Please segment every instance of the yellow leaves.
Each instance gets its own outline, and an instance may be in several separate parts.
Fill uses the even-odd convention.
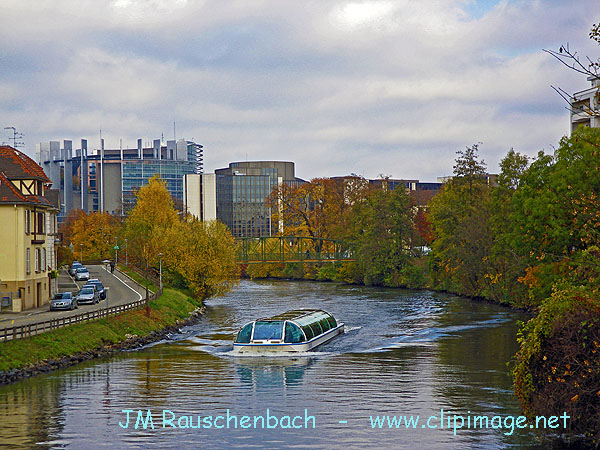
[[[539,266],[535,266],[533,267],[529,267],[525,269],[526,275],[518,278],[518,281],[523,284],[525,284],[531,289],[540,286],[540,281],[537,275],[539,271]]]
[[[164,253],[169,244],[167,240],[167,230],[177,225],[179,221],[172,198],[167,189],[166,183],[156,175],[149,180],[148,185],[141,187],[137,194],[137,203],[128,216],[126,221],[127,233],[132,252],[136,256],[145,262],[152,264],[158,263],[158,253]]]
[[[492,285],[495,284],[499,283],[500,279],[502,278],[502,274],[500,273],[496,274],[486,273],[484,276],[484,278],[488,279]]]
[[[570,399],[571,402],[575,402],[579,399],[579,395],[577,394]]]
[[[239,276],[239,270],[235,260],[235,246],[233,238],[225,225],[218,221],[204,222],[193,220],[186,222],[180,223],[168,230],[167,234],[169,244],[165,251],[165,263],[168,268],[182,275],[188,285],[198,297],[202,297],[226,292],[232,284],[236,282]]]
[[[120,233],[121,225],[118,219],[108,213],[94,212],[87,214],[79,209],[78,212],[70,216],[68,226],[69,239],[72,243],[75,254],[79,258],[86,259],[101,259],[115,256],[113,248],[116,242],[118,234]]]

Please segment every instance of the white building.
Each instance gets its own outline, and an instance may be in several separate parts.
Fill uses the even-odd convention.
[[[596,127],[600,127],[600,78],[593,76],[587,78],[591,83],[591,87],[583,91],[575,93],[571,99],[571,133],[581,126]]]

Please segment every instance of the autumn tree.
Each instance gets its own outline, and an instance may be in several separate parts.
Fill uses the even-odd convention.
[[[136,203],[134,207],[129,213],[126,220],[126,230],[125,234],[128,240],[129,254],[145,267],[149,265],[158,265],[160,252],[164,254],[170,243],[168,239],[168,231],[179,223],[177,212],[174,208],[173,200],[166,186],[166,182],[160,179],[159,175],[155,175],[149,180],[148,184],[140,188],[136,194]]]
[[[235,242],[227,227],[219,221],[202,222],[189,216],[186,221],[180,222],[166,230],[166,237],[169,245],[165,249],[164,261],[167,268],[172,271],[179,273],[184,279],[187,285],[195,295],[201,298],[225,293],[239,278],[239,269],[235,261],[236,257]]]
[[[292,185],[284,184],[277,187],[270,196],[270,205],[272,209],[272,219],[274,223],[281,223],[283,227],[282,234],[292,236],[301,236],[332,239],[341,238],[347,233],[349,214],[354,204],[362,201],[369,189],[368,181],[358,176],[351,176],[337,179],[327,178],[316,178],[307,183],[299,185]]]
[[[235,260],[235,244],[231,234],[225,225],[218,221],[203,223],[189,216],[184,221],[180,220],[164,181],[157,176],[149,179],[149,183],[138,191],[136,204],[127,217],[126,228],[130,253],[137,257],[138,261],[146,266],[158,267],[160,253],[164,272],[179,275],[185,282],[185,287],[189,288],[195,295],[202,298],[223,293],[239,278],[239,273]]]
[[[76,210],[70,214],[65,229],[65,238],[72,244],[74,255],[78,255],[83,252],[82,258],[89,260],[110,258],[114,252],[113,248],[122,232],[122,224],[118,218],[105,212],[96,212],[86,213],[81,210]]]

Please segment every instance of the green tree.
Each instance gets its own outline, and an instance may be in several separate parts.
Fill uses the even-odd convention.
[[[597,243],[590,231],[594,229],[594,197],[600,190],[600,129],[580,128],[569,137],[563,138],[553,157],[540,153],[523,175],[518,189],[514,193],[511,200],[511,216],[507,223],[510,228],[508,235],[510,248],[527,261],[528,269],[523,281],[529,285],[532,302],[538,303],[549,296],[554,283],[565,276],[572,268],[570,263],[578,253]]]
[[[412,221],[413,212],[409,196],[403,188],[399,187],[392,191],[384,189],[373,191],[362,201],[354,205],[350,222],[351,238],[355,247],[359,270],[365,284],[372,285],[405,286],[409,284],[410,266],[409,261],[412,250],[415,233]]]
[[[432,200],[429,209],[429,216],[435,236],[432,246],[431,265],[432,279],[436,287],[466,295],[475,296],[482,295],[485,284],[485,276],[488,272],[488,260],[493,240],[491,232],[490,213],[490,190],[485,177],[485,163],[479,159],[477,143],[464,151],[459,151],[454,170],[455,175]]]
[[[524,275],[527,264],[525,258],[514,251],[511,246],[510,227],[507,227],[507,221],[513,216],[512,205],[512,197],[519,187],[523,176],[529,165],[529,158],[511,149],[503,159],[500,164],[501,171],[498,177],[498,185],[491,190],[491,231],[493,238],[491,253],[488,259],[488,271],[485,276],[486,286],[484,296],[499,302],[521,305],[527,304],[527,297],[526,286],[518,280]]]

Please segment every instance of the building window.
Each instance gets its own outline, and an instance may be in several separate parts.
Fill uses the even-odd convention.
[[[29,274],[31,273],[30,256],[30,248],[27,248],[26,251],[26,273]]]
[[[45,234],[45,213],[43,212],[39,212],[35,214],[37,215],[36,216],[35,233],[38,234]]]
[[[30,234],[31,216],[31,211],[26,209],[25,212],[25,232],[26,234]]]
[[[40,250],[39,248],[35,248],[35,271],[38,272],[40,271]]]
[[[46,253],[46,249],[44,247],[42,250],[42,267],[41,265],[42,271],[46,271],[47,269]]]

